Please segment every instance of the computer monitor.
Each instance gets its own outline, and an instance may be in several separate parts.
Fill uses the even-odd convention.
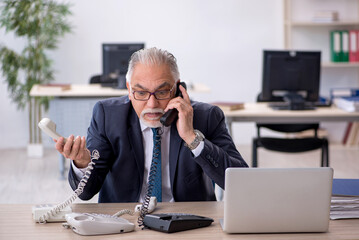
[[[103,73],[103,78],[104,82],[114,82],[115,86],[118,82],[118,88],[126,88],[125,78],[128,68],[129,61],[132,54],[137,51],[144,48],[146,44],[142,43],[105,43],[102,45]]]
[[[276,101],[274,100],[286,101],[288,105],[281,107],[293,110],[300,110],[309,108],[307,103],[311,103],[318,102],[319,98],[320,73],[321,55],[321,51],[272,51],[264,50],[263,55],[263,77],[261,97],[261,101]]]

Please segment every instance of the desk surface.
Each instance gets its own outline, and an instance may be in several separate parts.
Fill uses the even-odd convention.
[[[289,110],[274,110],[268,106],[268,103],[245,103],[244,109],[232,111],[224,111],[225,117],[231,121],[247,122],[274,123],[303,123],[307,122],[330,121],[359,121],[359,112],[347,112],[334,106],[328,107],[319,107],[314,110],[291,111]]]
[[[214,222],[211,226],[203,228],[168,234],[146,229],[141,231],[137,226],[134,232],[120,234],[96,236],[91,237],[91,239],[277,239],[294,239],[298,240],[303,239],[359,239],[359,219],[330,221],[329,231],[326,233],[309,233],[287,234],[227,234],[222,231],[219,221],[223,216],[223,202],[184,202],[180,203],[159,203],[156,212],[160,213],[171,212],[180,212],[201,215],[213,218]],[[88,239],[88,236],[81,236],[72,232],[72,230],[63,228],[61,223],[49,223],[44,225],[33,222],[31,212],[32,205],[27,204],[23,205],[0,204],[0,239],[49,239],[53,240],[58,239]],[[122,209],[126,208],[133,209],[136,204],[132,203],[118,203],[114,204],[73,204],[73,212],[87,212],[113,214]],[[122,216],[132,222],[136,222],[137,217],[126,215]]]
[[[45,96],[58,97],[113,97],[127,95],[128,93],[128,89],[117,89],[109,87],[103,87],[99,84],[72,84],[70,89],[66,90],[61,90],[61,88],[55,87],[44,87],[40,85],[34,85],[30,92],[30,96],[35,97]],[[194,83],[192,88],[189,88],[189,93],[194,92],[203,93],[207,93],[211,90],[204,84]]]

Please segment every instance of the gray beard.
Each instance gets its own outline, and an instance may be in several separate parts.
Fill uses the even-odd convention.
[[[159,112],[163,114],[164,114],[164,111],[161,109],[157,108],[155,109],[144,109],[141,114],[140,116],[140,120],[141,120],[143,124],[151,128],[156,128],[161,127],[163,126],[159,119],[157,120],[159,121],[153,122],[151,120],[151,122],[143,118],[146,113],[153,113]]]

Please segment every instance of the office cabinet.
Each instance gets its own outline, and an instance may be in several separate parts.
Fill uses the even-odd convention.
[[[284,20],[283,18],[284,36],[284,49],[307,50],[317,50],[321,51],[321,66],[320,95],[326,97],[330,97],[330,90],[333,88],[359,88],[359,62],[332,62],[331,57],[330,33],[334,30],[359,30],[359,0],[283,0]],[[347,125],[343,123],[324,123],[320,125],[326,130],[331,143],[341,143]],[[336,11],[338,14],[338,20],[332,21],[327,20],[317,21],[313,19],[317,13],[325,11]]]

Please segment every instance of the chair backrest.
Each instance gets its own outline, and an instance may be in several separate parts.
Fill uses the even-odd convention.
[[[312,129],[314,130],[315,137],[317,137],[317,131],[319,127],[319,123],[311,123],[307,124],[257,124],[257,129],[258,129],[257,133],[259,137],[260,135],[260,128],[267,128],[274,131],[281,132],[290,133],[294,133]],[[263,101],[260,93],[257,97],[257,102],[279,102],[284,101],[282,97],[278,97],[272,95],[270,100]]]
[[[101,82],[101,75],[93,75],[95,76],[91,76],[89,83],[92,84],[102,83]]]

